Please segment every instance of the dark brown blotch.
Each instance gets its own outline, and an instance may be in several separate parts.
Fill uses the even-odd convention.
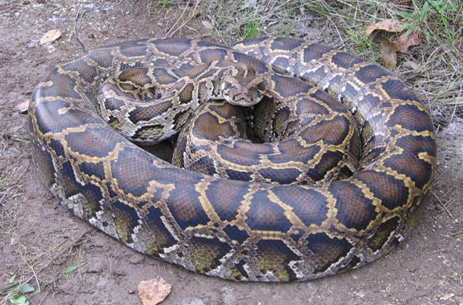
[[[379,250],[383,247],[390,237],[391,233],[395,231],[397,228],[399,224],[399,219],[398,217],[394,217],[382,223],[377,230],[376,230],[374,234],[367,242],[368,247],[374,251],[378,251]]]
[[[279,75],[277,74],[273,74],[272,79],[275,83],[275,91],[279,94],[284,97],[290,97],[307,92],[313,87],[306,82],[292,77]]]
[[[111,168],[112,174],[116,181],[118,186],[122,191],[123,193],[138,197],[143,196],[147,191],[151,180],[156,181],[159,175],[150,158],[147,159],[148,153],[138,148],[126,148],[118,153],[118,159],[111,161]]]
[[[265,179],[271,182],[278,183],[283,185],[286,184],[290,184],[296,182],[302,173],[298,168],[285,168],[281,169],[268,167],[269,168],[262,169],[257,172]]]
[[[76,60],[61,66],[64,71],[78,73],[79,77],[89,84],[93,82],[95,78],[98,74],[98,71],[96,67],[87,63],[87,61],[81,60]]]
[[[206,49],[199,52],[199,55],[201,59],[201,61],[207,63],[207,62],[218,61],[223,61],[225,58],[227,54],[227,50],[223,49]]]
[[[172,107],[172,103],[171,99],[166,101],[153,101],[152,105],[144,106],[139,105],[133,110],[128,113],[130,120],[135,124],[142,121],[149,121],[154,118],[158,117],[162,115]]]
[[[119,52],[125,56],[130,57],[145,57],[148,52],[148,48],[146,44],[145,43],[146,39],[141,39],[139,40],[131,41],[120,43],[118,48]]]
[[[82,58],[82,60],[89,59],[93,61],[99,66],[103,68],[108,68],[112,67],[114,61],[114,57],[112,54],[110,49],[102,49],[98,50],[95,50],[89,53],[89,54]]]
[[[352,246],[347,240],[334,237],[332,238],[324,233],[315,233],[317,234],[312,234],[307,237],[307,248],[313,253],[312,266],[316,272],[323,272],[327,270],[331,265],[347,255],[352,247]]]
[[[164,215],[160,209],[153,206],[151,206],[144,217],[142,225],[142,230],[148,231],[150,239],[147,241],[147,245],[145,254],[150,255],[159,256],[160,253],[164,253],[164,249],[168,247],[172,246],[177,243],[177,242],[172,235],[165,226],[162,220]]]
[[[339,162],[344,159],[344,153],[337,151],[326,151],[322,156],[320,160],[314,168],[308,170],[307,175],[309,177],[314,181],[320,181],[324,179],[329,171],[334,169],[334,168],[338,167]]]
[[[372,200],[365,197],[361,189],[352,183],[347,181],[336,181],[331,183],[329,189],[332,192],[333,196],[336,200],[336,204],[335,206],[338,211],[337,218],[341,224],[348,228],[352,228],[358,231],[365,230],[371,222],[376,218],[378,213],[375,211],[375,207]]]
[[[106,128],[97,128],[88,128],[84,131],[80,132],[74,132],[67,134],[65,138],[68,146],[71,151],[80,153],[90,157],[98,157],[102,158],[107,156],[109,152],[113,151],[118,143],[118,142],[126,140],[123,138],[108,127]]]
[[[291,262],[300,260],[301,258],[297,255],[281,240],[260,240],[256,245],[257,249],[256,266],[262,274],[272,273],[279,281],[285,282],[289,282],[297,280],[297,276],[289,266]]]
[[[305,42],[302,40],[294,39],[286,37],[276,37],[272,42],[270,46],[272,49],[277,50],[289,51],[294,49],[302,45]]]
[[[394,127],[392,126],[398,125],[409,130],[422,132],[423,131],[433,131],[433,126],[431,120],[429,116],[425,110],[420,109],[414,105],[399,105],[395,110],[387,122],[387,126]]]
[[[315,190],[298,187],[286,187],[276,186],[272,188],[272,192],[283,202],[291,207],[297,216],[306,226],[314,225],[320,225],[325,220],[328,211],[327,204],[327,198],[322,194]]]
[[[211,238],[199,237],[195,236],[190,239],[189,243],[191,246],[191,255],[190,259],[195,268],[196,272],[202,273],[206,273],[214,269],[223,263],[219,260],[226,255],[231,249],[230,245],[228,243],[220,241],[217,237]]]
[[[191,48],[191,41],[190,39],[180,38],[170,38],[166,39],[154,40],[152,43],[159,51],[171,56],[179,56],[183,53]]]
[[[210,220],[203,208],[199,199],[200,195],[196,189],[197,179],[190,177],[193,175],[184,175],[181,179],[179,178],[176,182],[176,187],[171,191],[166,203],[179,226],[184,230],[189,227],[195,227],[199,225],[206,225]]]
[[[360,64],[366,62],[362,59],[356,56],[343,52],[337,52],[332,58],[332,62],[336,65],[345,69],[348,69],[358,64]]]
[[[373,83],[378,79],[387,76],[391,75],[391,73],[383,68],[379,66],[371,64],[371,65],[366,66],[361,68],[357,71],[355,73],[355,77],[359,79],[362,83],[367,84]]]
[[[202,112],[195,118],[194,123],[192,130],[192,133],[197,137],[209,140],[219,140],[221,136],[225,138],[236,135],[232,125],[230,121],[219,122],[219,119],[215,116],[208,112]]]
[[[369,170],[367,171],[362,171],[355,175],[355,179],[359,180],[366,184],[375,197],[381,200],[381,204],[392,211],[395,208],[400,207],[407,203],[409,191],[405,184],[403,180],[397,179],[385,173]]]
[[[86,175],[87,176],[92,178],[93,179],[105,180],[106,178],[104,167],[102,162],[93,163],[87,162],[82,162],[79,166],[80,171]]]
[[[410,101],[419,101],[418,97],[410,90],[409,90],[403,82],[397,79],[391,79],[381,84],[383,89],[384,89],[391,99],[396,99]]]
[[[271,202],[266,191],[262,190],[255,193],[250,201],[250,207],[246,214],[247,217],[246,222],[252,230],[260,230],[269,231],[286,232],[290,229],[292,225],[289,221],[284,214],[285,210],[275,203]]]
[[[167,72],[166,68],[159,68],[157,67],[153,69],[152,73],[153,77],[159,84],[166,85],[177,83],[178,79],[179,78],[175,77]]]
[[[431,180],[435,166],[436,147],[435,142],[431,137],[408,136],[398,140],[396,144],[404,149],[404,150],[401,154],[392,156],[384,161],[384,164],[388,167],[402,174],[404,174],[412,180],[418,188],[423,188]],[[426,153],[430,157],[434,157],[431,163],[423,159],[420,159],[419,153]]]
[[[274,163],[286,163],[289,159],[296,162],[300,162],[306,164],[313,159],[316,154],[320,151],[320,146],[314,145],[308,147],[304,147],[299,144],[295,139],[289,138],[278,143],[278,149],[280,152],[280,154],[269,154],[268,157],[269,160]]]
[[[323,55],[324,55],[332,50],[332,48],[317,43],[313,43],[304,48],[304,60],[305,62],[309,62],[312,60],[317,60],[323,57]]]
[[[257,73],[264,73],[268,71],[268,69],[266,65],[262,62],[258,60],[257,59],[241,53],[235,52],[233,52],[233,56],[236,60],[236,61],[244,64],[249,67],[253,68]]]
[[[215,180],[208,185],[206,192],[206,196],[221,220],[225,221],[230,221],[234,220],[237,216],[239,208],[243,202],[244,198],[248,193],[248,185],[250,184],[238,183],[235,181],[229,181],[222,179],[218,180]]]
[[[305,130],[300,133],[301,137],[308,143],[315,143],[319,141],[324,141],[322,142],[328,145],[337,145],[342,144],[348,135],[349,135],[350,129],[355,127],[350,125],[350,121],[346,117],[342,116],[337,116],[330,120],[326,120],[315,125],[307,127]]]

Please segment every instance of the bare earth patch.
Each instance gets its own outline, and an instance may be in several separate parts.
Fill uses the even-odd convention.
[[[144,257],[72,216],[49,192],[40,181],[31,158],[26,116],[14,109],[16,105],[27,100],[38,82],[53,66],[71,59],[81,53],[81,47],[72,36],[75,28],[79,30],[79,38],[88,50],[114,42],[145,37],[163,37],[179,19],[186,20],[181,6],[168,9],[157,8],[147,15],[145,8],[134,1],[0,1],[0,115],[0,293],[0,304],[9,304],[5,288],[13,283],[28,281],[38,293],[29,299],[31,304],[141,304],[136,293],[138,282],[161,276],[172,285],[172,292],[163,304],[201,305],[212,304],[463,304],[463,214],[461,194],[463,190],[463,120],[456,114],[449,126],[438,132],[439,158],[439,169],[433,186],[415,227],[407,241],[389,255],[377,262],[352,272],[312,282],[289,284],[240,284],[194,274],[160,261]],[[180,28],[175,35],[189,37],[200,37],[206,26],[198,20],[193,20]],[[61,29],[62,37],[49,46],[38,44],[42,35],[52,29]],[[314,36],[322,36],[324,32],[318,31]]]

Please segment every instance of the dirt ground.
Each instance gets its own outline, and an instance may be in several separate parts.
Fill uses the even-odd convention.
[[[438,130],[439,169],[416,229],[412,231],[407,241],[385,258],[355,271],[311,282],[287,284],[274,284],[236,283],[194,274],[177,267],[140,255],[74,217],[53,197],[40,181],[31,158],[25,115],[14,109],[16,105],[27,100],[41,77],[55,65],[66,61],[81,53],[81,47],[71,35],[77,27],[80,39],[88,50],[113,42],[144,37],[163,37],[179,18],[182,8],[160,9],[147,13],[145,8],[134,1],[117,1],[0,0],[0,117],[0,293],[11,282],[28,281],[39,292],[29,299],[31,304],[141,304],[136,292],[139,281],[161,276],[172,285],[172,292],[163,304],[201,305],[212,304],[463,304],[463,214],[461,194],[463,190],[463,119],[455,116],[451,124]],[[200,37],[204,30],[202,23],[194,20],[176,32],[177,36]],[[50,46],[39,45],[39,40],[45,32],[57,28],[63,32],[63,36]],[[0,294],[0,304],[9,304],[6,295]],[[76,22],[76,15],[82,15]]]

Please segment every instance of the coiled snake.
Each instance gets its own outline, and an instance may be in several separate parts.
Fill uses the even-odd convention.
[[[316,43],[287,38],[263,38],[242,42],[233,49],[204,41],[173,38],[164,40],[144,39],[101,48],[53,69],[36,88],[29,111],[30,128],[33,134],[33,155],[41,175],[52,192],[77,216],[136,250],[200,273],[233,280],[250,281],[295,281],[313,279],[361,266],[380,257],[400,241],[415,210],[429,187],[436,165],[436,145],[431,120],[417,97],[398,79],[382,68],[351,55]],[[173,162],[199,171],[199,173],[176,167],[150,154],[126,138],[140,142],[159,141],[178,132],[185,124]],[[244,121],[254,126],[259,137],[270,142],[260,144],[243,138],[248,134]],[[222,101],[253,105],[254,114],[243,108]],[[296,155],[296,161],[286,160],[289,154]],[[202,109],[200,114],[192,114],[197,107]],[[234,153],[233,148],[241,148],[241,153]]]

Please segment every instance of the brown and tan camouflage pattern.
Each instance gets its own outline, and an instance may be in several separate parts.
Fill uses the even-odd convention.
[[[412,216],[430,185],[436,165],[436,144],[431,120],[417,97],[398,79],[382,68],[351,55],[316,43],[284,38],[264,38],[243,42],[232,49],[207,42],[177,38],[164,40],[148,39],[118,44],[93,51],[73,61],[56,67],[37,85],[29,111],[30,127],[33,134],[34,157],[39,171],[48,187],[75,215],[136,250],[200,273],[240,281],[264,281],[283,282],[313,279],[359,267],[380,257],[401,241]],[[111,127],[130,119],[138,118],[139,123],[127,129],[132,138],[152,137],[152,130],[160,138],[178,131],[202,99],[201,94],[213,94],[213,88],[199,89],[196,82],[174,82],[180,95],[173,98],[170,106],[158,104],[145,110],[160,118],[153,121],[137,112],[130,114],[130,107],[115,98],[106,100],[109,112],[101,117],[97,100],[103,84],[111,92],[111,79],[116,76],[130,80],[137,84],[147,84],[146,75],[152,75],[159,86],[181,75],[167,75],[163,72],[182,71],[181,66],[186,64],[183,77],[189,77],[197,65],[215,66],[226,52],[238,62],[252,67],[257,75],[265,74],[268,67],[297,76],[340,100],[354,117],[358,125],[362,147],[357,171],[347,178],[310,185],[275,185],[263,182],[240,181],[211,176],[181,169],[163,161],[130,142]],[[156,87],[146,86],[136,97],[141,101],[157,98]],[[129,109],[124,118],[111,112],[120,107]],[[290,95],[291,88],[278,81],[282,87],[273,89]],[[129,83],[120,87],[130,96],[135,88]],[[325,166],[321,159],[317,164]]]

